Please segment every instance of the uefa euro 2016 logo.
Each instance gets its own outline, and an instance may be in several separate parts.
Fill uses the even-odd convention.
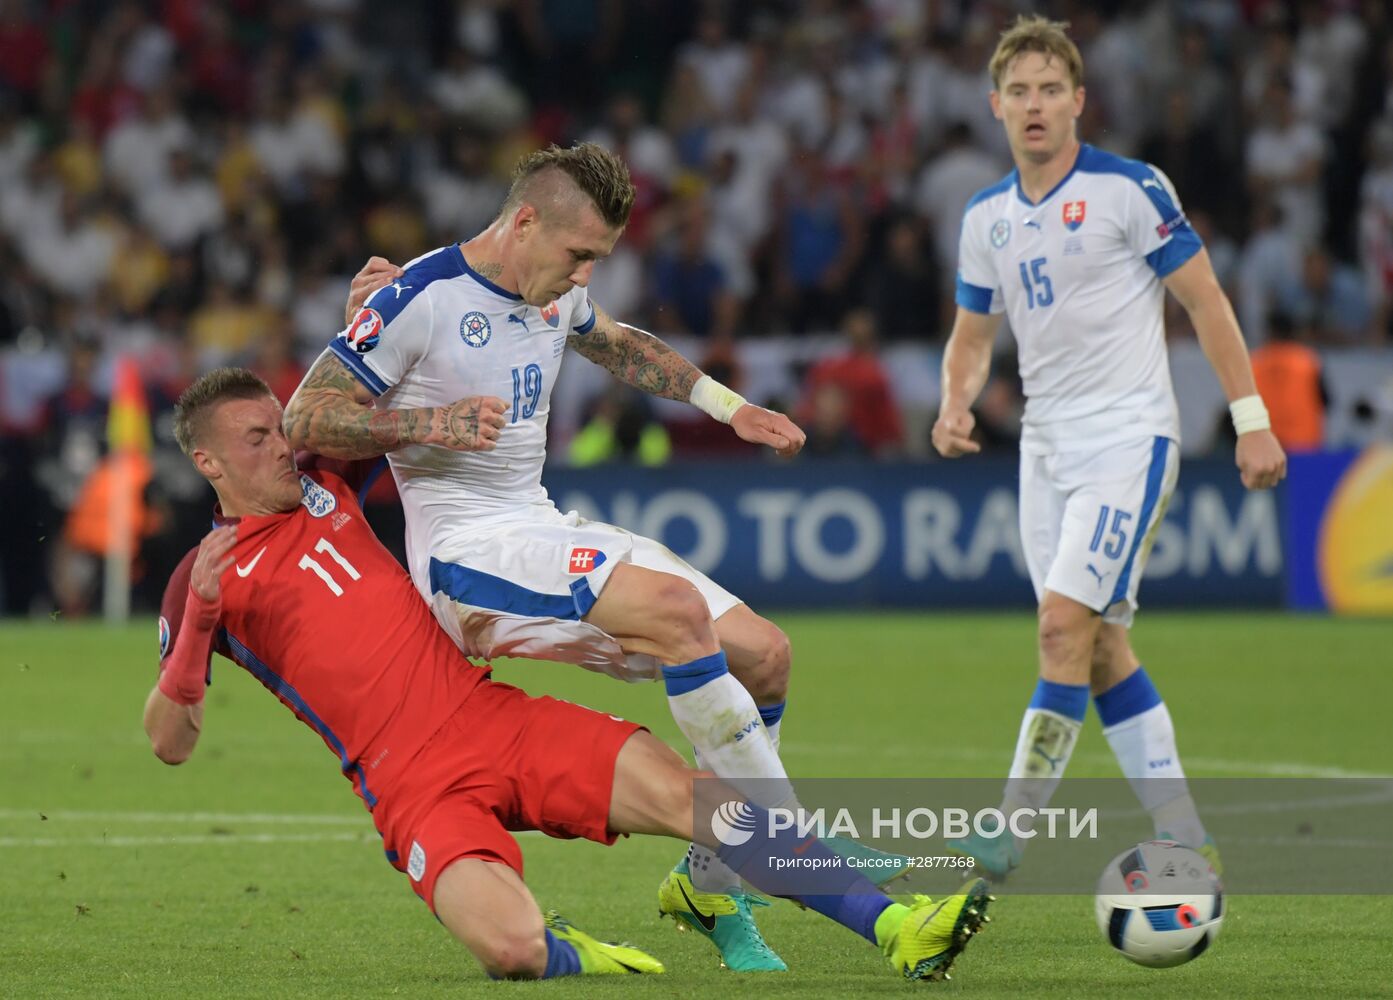
[[[491,337],[491,325],[488,319],[483,313],[476,311],[470,311],[462,317],[459,331],[461,338],[466,345],[475,348],[480,348],[486,345]]]

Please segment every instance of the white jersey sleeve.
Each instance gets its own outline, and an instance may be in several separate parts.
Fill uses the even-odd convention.
[[[981,314],[999,314],[1007,310],[999,279],[992,247],[1001,247],[1003,227],[1009,234],[1009,224],[993,220],[993,216],[979,206],[997,199],[1010,190],[1009,178],[976,194],[965,208],[959,239],[959,266],[956,278],[955,301],[962,309]]]
[[[1132,179],[1137,183],[1123,186],[1125,205],[1124,231],[1127,244],[1145,259],[1158,278],[1164,278],[1175,271],[1202,248],[1202,242],[1194,232],[1180,206],[1180,201],[1170,180],[1161,170],[1149,164],[1136,164]]]
[[[570,299],[570,313],[571,321],[570,334],[583,336],[592,330],[596,322],[596,315],[594,307],[588,297],[588,288],[581,286],[576,286],[562,300]]]
[[[453,278],[461,273],[457,250],[452,246],[424,256],[408,264],[403,275],[396,281],[378,290],[369,297],[352,321],[330,344],[330,349],[374,395],[380,396],[396,385],[428,355],[435,323],[434,304],[428,288],[435,280]]]

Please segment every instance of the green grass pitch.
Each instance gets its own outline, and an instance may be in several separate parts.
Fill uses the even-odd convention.
[[[703,942],[656,919],[655,886],[683,849],[678,843],[637,837],[610,848],[524,836],[528,880],[539,900],[601,937],[631,940],[665,960],[668,976],[513,984],[490,983],[385,862],[365,813],[320,742],[242,670],[218,660],[201,744],[190,764],[168,769],[151,755],[140,728],[140,706],[153,678],[154,622],[111,631],[94,624],[0,623],[0,997],[514,997],[697,997],[735,989],[759,997],[837,998],[895,995],[919,988],[972,997],[1391,997],[1388,959],[1393,900],[1379,896],[1234,898],[1217,945],[1200,960],[1173,971],[1147,971],[1124,962],[1099,938],[1087,896],[1001,897],[993,926],[961,959],[952,982],[934,988],[900,981],[869,946],[844,930],[782,902],[763,912],[761,926],[795,971],[732,982]],[[1033,622],[1029,615],[833,615],[775,614],[795,643],[794,684],[784,731],[784,757],[794,776],[1000,776],[1034,675]],[[1393,623],[1279,616],[1143,615],[1134,638],[1176,719],[1182,753],[1192,775],[1393,773],[1386,714],[1393,699]],[[622,685],[572,667],[508,662],[497,670],[502,679],[644,721],[666,740],[680,746],[659,687]],[[1070,775],[1113,775],[1116,768],[1091,714]]]

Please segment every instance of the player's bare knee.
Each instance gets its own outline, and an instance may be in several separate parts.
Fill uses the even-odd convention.
[[[772,705],[784,701],[787,696],[791,667],[791,644],[786,634],[777,626],[764,620],[760,644],[754,666],[740,672],[738,678],[759,705]]]
[[[544,926],[540,913],[533,912],[528,918],[501,921],[491,931],[486,940],[478,943],[474,949],[476,956],[490,976],[506,979],[533,979],[542,977],[547,965],[547,949]]]
[[[1038,620],[1038,639],[1042,660],[1048,663],[1063,663],[1076,661],[1087,653],[1084,644],[1091,641],[1093,629],[1089,620],[1087,609],[1052,603],[1044,603],[1040,608]]]
[[[660,624],[663,634],[655,637],[667,650],[673,662],[687,662],[709,654],[718,648],[714,626],[706,600],[690,582],[674,576],[665,576],[652,595],[653,619]]]

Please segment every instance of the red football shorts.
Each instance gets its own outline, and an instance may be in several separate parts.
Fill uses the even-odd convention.
[[[611,845],[617,837],[608,827],[616,757],[626,741],[643,726],[552,697],[533,697],[507,684],[485,681],[474,690],[456,713],[430,738],[391,788],[381,792],[373,817],[393,865],[410,876],[413,888],[433,910],[434,883],[448,864],[465,857],[504,863],[522,875],[522,854],[509,830],[537,830],[559,839],[582,838]]]

